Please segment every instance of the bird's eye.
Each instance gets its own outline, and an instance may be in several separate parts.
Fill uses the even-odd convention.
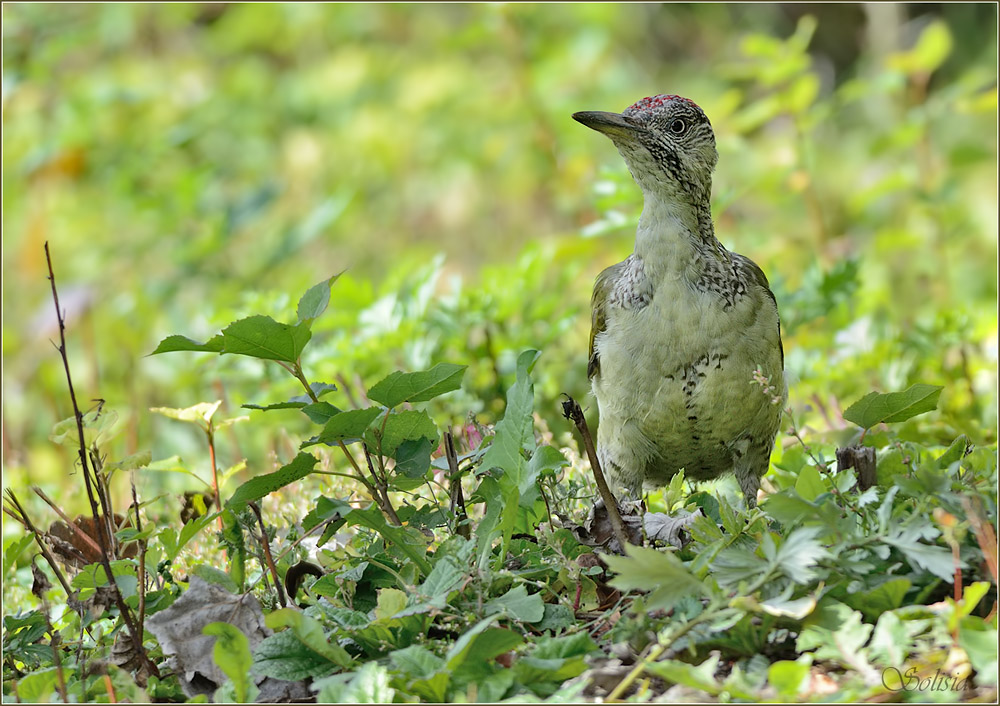
[[[672,133],[676,135],[681,135],[687,130],[687,125],[684,120],[680,119],[674,119],[670,124],[668,129]]]

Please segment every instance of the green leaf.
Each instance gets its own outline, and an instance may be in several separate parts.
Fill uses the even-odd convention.
[[[395,452],[396,465],[394,471],[408,478],[423,478],[431,466],[431,454],[436,446],[435,442],[425,437],[417,439],[408,439],[399,444]]]
[[[404,528],[389,525],[374,504],[365,509],[355,508],[344,518],[350,523],[362,525],[378,532],[385,540],[412,560],[425,576],[429,574],[432,568],[426,557],[426,545],[414,543],[414,539]]]
[[[806,685],[812,662],[811,655],[803,655],[799,660],[795,661],[782,660],[774,662],[768,667],[768,683],[775,689],[780,700],[788,702],[797,702],[799,694]]]
[[[246,703],[254,700],[256,687],[250,678],[249,673],[253,662],[247,637],[236,627],[226,622],[213,622],[204,626],[201,633],[217,637],[213,649],[213,658],[220,669],[232,682],[237,703]]]
[[[907,578],[894,578],[869,591],[853,591],[844,596],[844,602],[851,607],[862,612],[867,620],[874,621],[881,615],[902,605],[904,597],[912,584]]]
[[[374,612],[376,620],[387,620],[392,618],[405,609],[408,602],[407,594],[399,589],[393,588],[384,588],[378,591],[377,605]]]
[[[198,564],[193,568],[193,573],[207,582],[217,585],[234,594],[239,593],[239,588],[234,580],[226,572],[207,564]]]
[[[872,392],[848,407],[843,414],[844,419],[852,422],[865,429],[869,429],[880,423],[901,422],[923,413],[936,409],[943,386],[916,384],[901,392],[883,394]]]
[[[487,617],[465,632],[450,648],[445,658],[445,669],[451,672],[453,679],[469,679],[481,675],[488,661],[520,645],[523,641],[522,637],[509,630],[491,627],[496,617]]]
[[[499,467],[506,474],[512,474],[519,480],[520,470],[525,462],[521,450],[534,450],[533,418],[533,385],[529,374],[541,353],[534,350],[525,350],[519,357],[517,363],[517,378],[515,384],[508,390],[507,405],[503,419],[497,423],[495,437],[483,458],[480,468],[486,471]]]
[[[827,490],[819,471],[814,465],[808,465],[800,471],[795,483],[795,490],[803,499],[812,502],[821,494]]]
[[[185,351],[222,353],[224,348],[223,339],[221,335],[214,336],[206,342],[202,343],[181,335],[171,335],[162,340],[154,351],[149,355],[154,355],[169,352],[176,352]]]
[[[324,676],[340,667],[310,648],[297,638],[291,630],[286,630],[265,638],[254,651],[255,660],[251,671],[254,675],[271,677],[288,681],[293,681]]]
[[[379,704],[392,702],[395,692],[390,686],[390,676],[388,670],[375,661],[364,663],[357,672],[331,675],[313,682],[312,688],[318,692],[317,703],[334,703]]]
[[[373,386],[368,392],[369,399],[391,408],[406,401],[413,402],[427,401],[447,392],[460,388],[466,366],[447,363],[440,363],[428,370],[412,373],[394,372]]]
[[[833,660],[853,666],[866,660],[860,651],[872,632],[873,626],[863,622],[860,611],[854,611],[844,604],[834,601],[829,601],[824,603],[805,620],[796,642],[796,647],[800,652],[815,650],[815,660]]]
[[[503,499],[499,485],[494,477],[488,476],[482,478],[475,495],[481,496],[485,504],[485,511],[483,517],[475,528],[477,552],[477,565],[480,571],[486,570],[491,554],[493,542],[498,535],[502,535],[503,529],[500,525],[501,514],[504,508]]]
[[[484,614],[488,616],[497,613],[501,613],[521,622],[534,623],[541,621],[544,615],[544,603],[538,594],[528,595],[524,584],[519,584],[503,595],[489,601],[483,606]]]
[[[480,465],[480,471],[489,471],[499,468],[502,472],[498,481],[502,499],[499,527],[503,538],[500,552],[495,561],[494,568],[498,570],[506,556],[511,536],[518,521],[523,512],[521,501],[521,488],[535,490],[534,481],[526,472],[527,464],[523,451],[534,452],[535,444],[533,429],[533,384],[529,374],[540,355],[538,351],[528,349],[518,356],[516,382],[508,391],[506,408],[503,419],[497,423],[495,436]]]
[[[342,273],[339,273],[318,283],[309,289],[301,298],[298,303],[297,310],[298,322],[310,323],[321,315],[326,309],[329,303],[331,287]]]
[[[431,652],[426,648],[420,645],[411,645],[405,648],[393,651],[389,656],[390,660],[398,669],[411,677],[425,679],[430,677],[444,666],[444,660]]]
[[[210,423],[214,414],[222,403],[222,399],[212,403],[204,402],[185,408],[176,408],[158,407],[150,408],[150,411],[176,420],[201,424],[206,425]]]
[[[379,424],[372,425],[364,434],[371,450],[380,449],[383,456],[390,457],[394,456],[398,446],[404,441],[409,440],[429,439],[435,447],[438,436],[437,426],[425,411],[406,410],[398,412],[387,412],[388,417],[385,421],[385,427],[379,447],[376,442],[379,432]]]
[[[674,684],[680,684],[715,696],[721,692],[721,685],[716,681],[715,675],[720,657],[715,653],[698,666],[675,660],[663,660],[647,664],[647,669],[654,674]]]
[[[976,671],[975,683],[987,686],[997,685],[998,679],[998,652],[997,648],[998,632],[995,628],[984,626],[983,630],[976,630],[964,629],[959,632],[958,641],[960,645],[966,652],[973,667]]]
[[[797,583],[804,584],[808,583],[815,578],[816,574],[812,567],[822,560],[831,557],[830,552],[815,538],[822,532],[822,528],[816,527],[801,527],[792,532],[781,545],[773,556],[773,563],[782,570],[785,575]],[[770,534],[765,534],[765,540],[762,544],[765,548],[765,556],[769,559],[767,547]]]
[[[703,596],[709,593],[707,586],[690,572],[680,559],[670,552],[626,545],[626,557],[605,555],[604,559],[611,570],[618,574],[609,584],[623,591],[636,590],[652,590],[646,601],[647,610],[671,609],[678,601],[687,596]]]
[[[279,323],[267,316],[256,315],[242,319],[231,324],[222,331],[223,343],[223,353],[243,355],[258,358],[295,364],[312,335],[308,324],[302,323],[291,325]]]
[[[343,413],[344,411],[329,403],[324,401],[305,405],[301,407],[302,411],[313,422],[320,425],[324,425],[330,421],[333,417]]]
[[[950,551],[943,547],[924,544],[919,539],[931,539],[937,537],[938,531],[932,527],[922,527],[914,524],[894,532],[885,539],[886,543],[899,549],[914,566],[921,568],[948,582],[953,582],[956,563]],[[957,566],[961,568],[968,568],[964,561],[959,560]]]
[[[297,608],[281,608],[265,616],[265,624],[274,631],[287,626],[297,639],[304,645],[314,652],[336,665],[343,668],[350,666],[353,660],[343,647],[335,642],[330,642],[324,633],[322,625],[319,621],[308,616]]]
[[[291,462],[272,473],[256,477],[244,483],[238,487],[226,504],[231,509],[259,499],[274,491],[279,489],[308,475],[313,471],[317,460],[313,455],[301,451]]]
[[[345,411],[331,417],[318,436],[303,443],[302,447],[323,443],[333,445],[339,442],[347,442],[359,439],[374,419],[379,416],[381,411],[377,406],[363,409]]]
[[[939,469],[947,469],[950,465],[963,459],[972,450],[973,446],[968,436],[962,434],[957,437],[943,454],[934,461]]]
[[[49,668],[37,669],[26,675],[17,682],[18,701],[22,703],[55,703],[59,700],[55,691],[57,676],[57,670],[54,666]]]
[[[15,537],[4,544],[2,555],[3,571],[3,575],[5,578],[7,574],[15,564],[18,558],[28,546],[30,546],[34,540],[34,534],[29,534],[19,537]]]

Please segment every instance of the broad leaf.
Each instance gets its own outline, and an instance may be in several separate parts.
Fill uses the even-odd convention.
[[[251,673],[260,676],[267,676],[288,681],[296,681],[307,678],[324,676],[339,668],[337,665],[310,648],[297,638],[290,629],[265,638],[254,651],[254,662]]]
[[[282,324],[267,316],[257,315],[242,319],[231,324],[222,331],[223,343],[223,353],[244,355],[268,360],[295,363],[311,337],[310,327],[304,323],[293,325]]]
[[[223,622],[213,622],[204,626],[202,631],[204,635],[217,636],[213,649],[213,657],[217,665],[232,683],[235,695],[235,700],[239,703],[246,703],[255,699],[256,686],[250,678],[249,673],[253,662],[247,637],[236,626]]]
[[[382,421],[371,426],[365,433],[365,438],[371,451],[380,450],[382,455],[388,457],[394,456],[399,445],[406,440],[417,440],[425,438],[430,440],[435,447],[438,437],[437,426],[425,411],[408,410],[398,412],[387,412],[388,418],[384,420],[384,431],[381,430]],[[378,444],[378,436],[381,432],[381,444]]]
[[[259,499],[272,492],[304,477],[312,472],[317,461],[313,455],[301,451],[291,462],[272,473],[256,477],[242,484],[233,494],[226,505],[231,508],[239,506]]]
[[[904,391],[884,394],[872,392],[860,399],[845,410],[843,414],[844,419],[852,422],[865,429],[869,429],[880,423],[901,422],[923,413],[936,409],[943,386],[916,384]]]
[[[220,334],[214,336],[206,342],[202,343],[181,335],[172,335],[167,337],[160,342],[157,347],[150,355],[161,354],[159,353],[186,351],[223,353],[224,347],[222,334]]]
[[[377,532],[390,544],[410,558],[418,567],[423,575],[429,574],[432,568],[426,556],[426,546],[415,544],[414,540],[403,527],[390,526],[374,504],[365,509],[355,508],[345,518],[349,523],[362,525]]]
[[[319,443],[324,443],[332,445],[342,442],[353,441],[359,439],[374,419],[379,416],[381,410],[377,406],[363,409],[346,411],[335,415],[328,420],[320,434],[315,438],[303,443],[302,448]],[[315,410],[316,405],[309,406]]]
[[[528,594],[524,584],[519,584],[503,595],[489,601],[483,606],[484,614],[488,616],[497,613],[502,613],[518,621],[529,623],[535,623],[543,619],[544,613],[544,603],[538,594]]]
[[[352,659],[345,649],[335,642],[328,641],[321,623],[295,608],[283,608],[268,614],[265,618],[266,625],[272,629],[289,627],[296,638],[312,651],[322,656],[337,666],[346,667],[351,664]]]
[[[310,323],[325,311],[329,303],[331,287],[342,273],[339,273],[320,282],[312,287],[303,295],[298,303],[297,310],[298,321]]]
[[[460,388],[466,366],[447,363],[439,363],[429,370],[411,373],[394,372],[373,386],[368,392],[369,399],[391,408],[406,401],[413,402],[426,401],[440,395]]]
[[[395,452],[396,463],[394,471],[408,478],[416,479],[424,477],[430,467],[431,455],[435,448],[435,442],[425,437],[417,439],[408,439],[399,444]]]

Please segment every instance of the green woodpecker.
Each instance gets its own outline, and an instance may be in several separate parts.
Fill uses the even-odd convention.
[[[718,158],[712,126],[702,109],[691,100],[675,95],[657,95],[640,100],[621,113],[577,112],[573,119],[611,138],[645,197],[633,254],[597,276],[593,294],[588,374],[599,407],[598,458],[610,480],[634,500],[645,488],[664,487],[681,468],[689,480],[707,480],[734,471],[749,508],[755,506],[761,477],[766,473],[787,394],[777,304],[763,271],[746,256],[728,251],[715,237],[710,205],[712,173]]]

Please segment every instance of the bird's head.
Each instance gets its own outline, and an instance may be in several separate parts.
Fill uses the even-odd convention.
[[[586,111],[572,114],[575,120],[606,135],[614,142],[638,185],[645,193],[670,198],[685,198],[697,202],[705,201],[710,197],[712,172],[718,158],[713,130],[703,110],[691,100],[680,96],[662,94],[641,99],[621,113]]]

